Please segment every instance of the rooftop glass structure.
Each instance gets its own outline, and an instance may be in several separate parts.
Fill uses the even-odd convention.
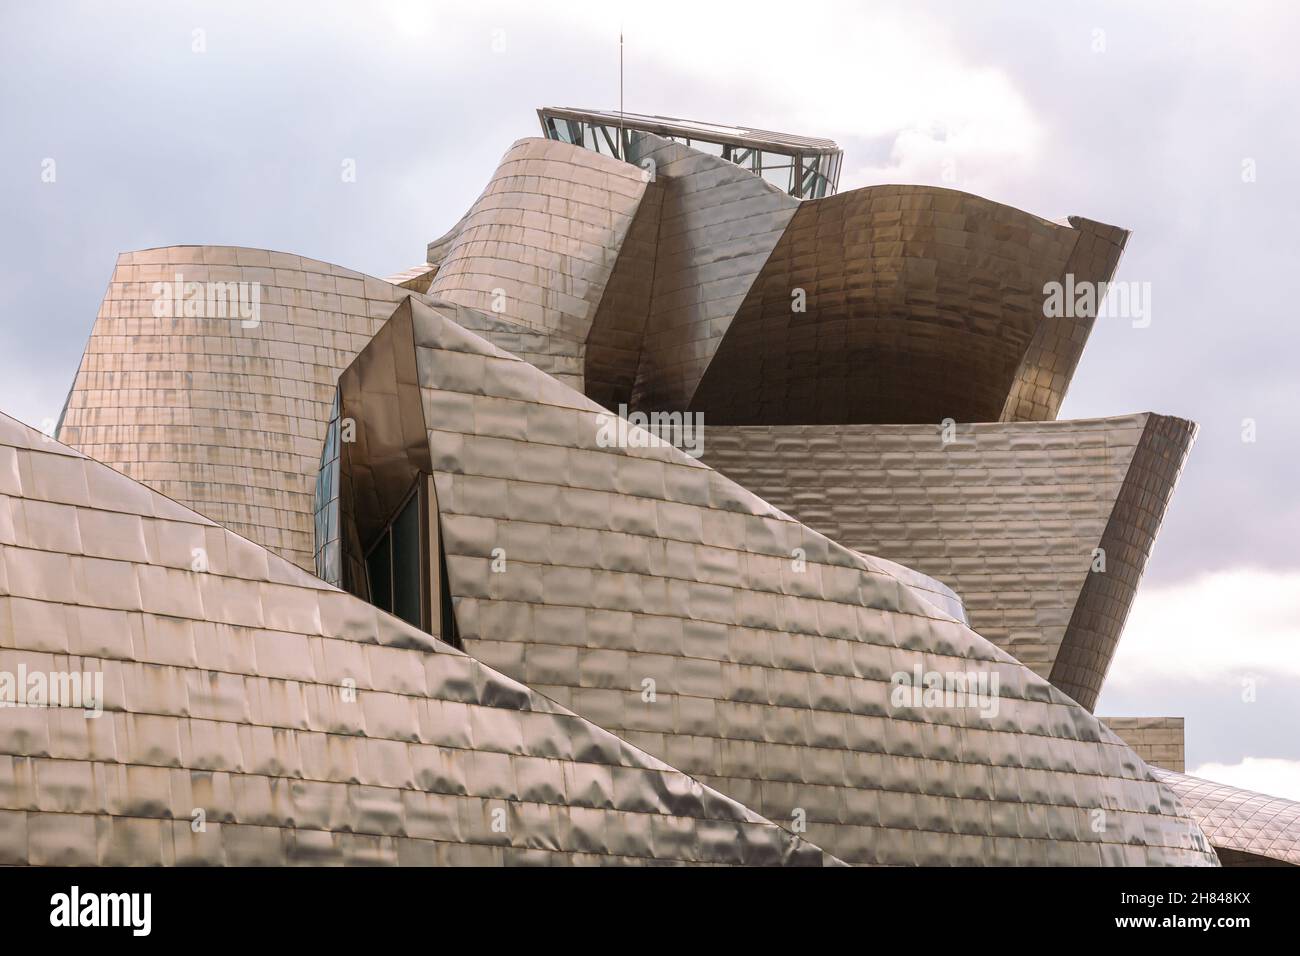
[[[819,198],[836,193],[843,152],[833,141],[742,127],[725,126],[660,116],[566,108],[544,107],[537,111],[546,138],[580,146],[633,163],[637,162],[637,147],[630,134],[634,131],[648,132],[719,157],[752,172],[796,198]]]

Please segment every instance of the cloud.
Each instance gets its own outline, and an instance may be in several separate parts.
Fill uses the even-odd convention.
[[[1300,572],[1239,568],[1202,574],[1184,583],[1141,586],[1109,672],[1097,713],[1098,715],[1184,716],[1188,766],[1241,766],[1255,759],[1300,765],[1300,739],[1295,734],[1297,702],[1300,698]]]
[[[1140,588],[1107,680],[1119,684],[1141,683],[1156,678],[1163,680],[1216,681],[1262,675],[1300,677],[1300,572],[1242,568],[1199,575],[1186,583]]]
[[[1300,801],[1300,760],[1249,757],[1235,764],[1215,763],[1204,763],[1189,771],[1191,775],[1259,793]]]

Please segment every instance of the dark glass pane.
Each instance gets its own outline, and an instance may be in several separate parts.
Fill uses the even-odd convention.
[[[390,547],[390,535],[386,532],[367,557],[367,566],[371,592],[371,603],[386,611],[392,611]]]
[[[419,508],[418,495],[413,495],[408,503],[394,521],[392,528],[394,614],[417,627],[421,627],[421,586]]]
[[[463,649],[459,636],[450,591],[445,551],[442,546],[442,537],[440,532],[439,539],[439,553],[438,557],[440,581],[441,609],[441,639],[457,648]]]

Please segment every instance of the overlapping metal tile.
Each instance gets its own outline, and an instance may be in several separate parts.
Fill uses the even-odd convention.
[[[709,426],[705,430],[703,460],[775,506],[848,547],[893,559],[951,585],[963,601],[972,627],[1092,710],[1160,524],[1192,440],[1194,426],[1180,419],[1142,414],[1095,420],[941,425]]]
[[[950,617],[881,564],[806,528],[733,482],[669,446],[609,447],[599,437],[610,417],[598,405],[413,299],[392,320],[409,320],[422,407],[410,412],[411,398],[367,404],[369,390],[392,391],[385,376],[345,378],[341,406],[359,430],[396,434],[392,421],[367,420],[366,409],[425,421],[457,626],[467,652],[774,819],[806,828],[807,838],[847,862],[905,864],[1213,864],[1215,860],[1199,830],[1135,754],[1090,714],[1001,650]],[[974,672],[997,676],[1001,689],[994,715],[963,707],[897,705],[890,693],[896,674]]]
[[[1226,865],[1300,865],[1300,802],[1270,796],[1168,770],[1152,768],[1153,775],[1177,794],[1189,813],[1198,823]]]
[[[441,263],[430,293],[573,341],[587,351],[585,393],[608,407],[701,411],[715,424],[901,423],[1054,420],[1094,321],[1093,315],[1044,315],[1045,283],[1105,284],[1115,272],[1128,232],[1077,216],[1062,225],[955,189],[883,184],[802,202],[732,162],[647,132],[630,130],[627,163],[566,142],[527,138],[512,145],[480,199],[452,230],[429,246],[430,263]]]
[[[101,716],[89,716],[80,708],[20,706],[0,710],[0,865],[525,864],[662,863],[823,865],[835,861],[807,842],[478,661],[339,590],[142,485],[0,414],[0,675],[102,674]]]
[[[119,258],[69,395],[59,438],[309,570],[313,568],[313,488],[337,378],[411,290],[337,266],[273,251],[221,246],[183,246],[124,253]],[[581,344],[525,327],[504,316],[451,305],[458,321],[565,381],[582,387]],[[257,300],[257,315],[247,319],[227,308],[211,309],[205,295],[234,283]],[[202,299],[188,315],[176,289],[188,289]]]
[[[433,297],[501,316],[525,326],[584,343],[615,261],[646,187],[639,168],[568,144],[528,137],[513,144],[444,251],[429,292]]]
[[[348,269],[284,253],[234,247],[184,246],[123,253],[118,261],[93,328],[61,422],[60,439],[306,568],[313,567],[312,500],[313,484],[336,378],[409,291]],[[208,307],[207,290],[239,282],[259,304],[253,319]],[[176,304],[176,284],[203,299],[188,314]]]
[[[1049,222],[1007,206],[954,190],[914,185],[880,185],[801,203],[736,313],[688,406],[715,424],[900,424],[999,420],[1016,377],[1037,381],[1038,368],[1046,366],[1052,399],[1039,402],[1040,390],[1023,389],[1024,400],[1013,402],[1014,418],[1054,418],[1092,321],[1059,320],[1080,335],[1058,334],[1076,348],[1069,362],[1053,353],[1063,346],[1043,339],[1045,284],[1073,270],[1077,283],[1108,281],[1119,256],[1075,255],[1082,245],[1093,251],[1097,234]],[[1021,367],[1033,342],[1037,356],[1032,369]]]

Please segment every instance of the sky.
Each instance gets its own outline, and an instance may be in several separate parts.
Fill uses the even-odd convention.
[[[1062,419],[1154,411],[1195,420],[1201,428],[1152,557],[1097,711],[1100,715],[1186,717],[1188,772],[1300,800],[1300,496],[1295,442],[1300,438],[1300,346],[1294,290],[1300,204],[1300,71],[1294,66],[1300,7],[1286,2],[993,2],[721,3],[517,2],[88,2],[0,0],[0,410],[41,428],[57,419],[118,252],[176,243],[231,244],[295,252],[383,277],[423,261],[425,245],[462,216],[512,141],[536,134],[539,105],[618,108],[620,27],[623,31],[625,109],[834,138],[846,151],[840,190],[879,183],[922,183],[963,189],[1055,220],[1077,214],[1133,230],[1116,279],[1150,285],[1150,325],[1099,319],[1061,412]]]

